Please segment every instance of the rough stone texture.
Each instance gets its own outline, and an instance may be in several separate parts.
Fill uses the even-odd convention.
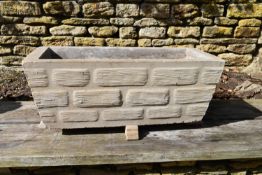
[[[228,17],[245,18],[261,17],[262,15],[262,3],[250,3],[246,4],[230,4],[228,7],[227,11],[227,15]]]
[[[89,71],[86,69],[54,69],[53,71],[53,75],[52,79],[57,85],[64,86],[75,87],[79,87],[86,86],[88,83],[90,78]]]
[[[189,25],[195,25],[208,26],[213,24],[213,20],[208,18],[200,17],[195,17],[197,18],[189,19],[188,21]]]
[[[260,34],[260,28],[258,27],[236,27],[234,34],[235,37],[241,37],[245,38],[250,37],[250,38],[254,37],[258,37]]]
[[[58,24],[58,20],[54,17],[48,16],[43,16],[41,17],[26,17],[23,19],[23,23],[28,24],[47,24],[54,25]]]
[[[230,44],[232,45],[228,45],[227,50],[235,53],[241,54],[245,54],[254,52],[256,48],[256,44]]]
[[[33,51],[36,47],[29,46],[23,45],[16,45],[14,48],[13,52],[15,53],[13,54],[24,56],[26,56]]]
[[[43,4],[43,8],[46,14],[55,15],[72,16],[76,16],[80,11],[80,5],[75,1],[54,1],[50,2],[45,2],[47,3]]]
[[[139,39],[138,42],[138,46],[141,47],[151,47],[152,45],[152,43],[151,39]]]
[[[124,39],[112,38],[108,38],[105,40],[107,45],[113,47],[134,47],[136,44],[136,40],[132,39]]]
[[[243,70],[244,72],[249,74],[250,76],[251,74],[251,77],[262,80],[262,68],[261,70],[262,64],[262,49],[259,49],[259,52],[257,56],[250,65]]]
[[[213,54],[228,53],[234,53],[241,54],[252,53],[252,60],[256,55],[256,50],[233,51],[231,44],[262,44],[261,26],[262,12],[262,3],[257,0],[185,0],[110,0],[106,1],[68,0],[39,1],[23,0],[19,1],[9,0],[4,0],[0,2],[0,26],[1,30],[0,43],[0,47],[16,48],[16,45],[39,46],[45,45],[68,46],[89,46],[152,47],[192,47],[199,48],[205,51]],[[19,60],[22,60],[22,56],[26,56],[30,50],[25,51],[2,49],[1,58],[4,62],[12,64],[12,60],[19,65]],[[88,33],[88,28],[93,31]]]
[[[162,27],[144,27],[146,28],[141,28],[139,31],[139,37],[144,38],[164,38],[166,33],[166,28]]]
[[[122,26],[126,26],[133,25],[135,20],[132,18],[110,18],[110,23],[113,25]]]
[[[257,43],[257,39],[249,38],[242,38],[244,39],[236,38],[228,38],[212,39],[206,39],[204,38],[200,40],[200,43],[203,44],[253,44]]]
[[[139,15],[139,6],[136,4],[117,4],[116,7],[116,16],[123,17],[135,17]]]
[[[83,35],[87,33],[87,31],[86,27],[74,26],[64,25],[60,25],[62,26],[58,26],[50,28],[50,33],[53,35],[63,36],[64,35],[71,35],[76,36]]]
[[[128,90],[126,97],[127,104],[131,106],[145,106],[160,105],[164,105],[168,104],[169,100],[169,91],[166,89],[144,89],[146,90],[140,89],[142,90],[136,89],[131,89],[133,90]]]
[[[183,38],[188,37],[199,37],[200,35],[200,27],[176,27],[172,26],[168,28],[167,34],[171,37],[179,37]]]
[[[136,28],[132,27],[121,27],[119,30],[119,37],[122,38],[126,39],[130,38],[133,39],[131,38],[136,38],[138,36],[136,30]]]
[[[255,26],[260,27],[261,25],[261,20],[257,19],[253,19],[255,18],[251,19],[243,19],[239,21],[238,25],[242,27],[257,27]]]
[[[159,18],[168,18],[170,13],[169,11],[170,7],[169,4],[155,4],[147,3],[143,3],[141,6],[140,12],[140,16],[146,17]]]
[[[96,69],[94,73],[94,82],[99,85],[102,86],[142,86],[146,84],[148,78],[147,69],[145,68],[111,68],[103,69],[99,68],[101,69]]]
[[[40,41],[39,43],[39,39],[38,37],[28,36],[0,36],[0,44],[4,44],[2,45],[9,44],[22,44],[35,46],[39,45]]]
[[[70,19],[66,19],[62,21],[63,24],[74,25],[92,25],[90,24],[97,25],[107,25],[109,24],[109,20],[107,19],[98,18],[100,19],[83,18],[68,18]]]
[[[114,8],[113,4],[112,4],[109,2],[98,2],[96,3],[87,3],[83,5],[83,13],[85,17],[104,16],[112,16],[114,13]]]
[[[108,37],[112,36],[116,33],[118,32],[118,28],[114,26],[105,26],[103,27],[89,27],[88,30],[91,35],[95,37]]]
[[[226,17],[216,17],[214,21],[215,24],[219,25],[223,25],[227,26],[236,25],[238,22],[239,21],[235,19],[231,19]]]
[[[74,40],[75,45],[78,46],[103,46],[105,44],[105,40],[102,38],[85,37],[84,37],[75,37]]]
[[[8,15],[25,16],[34,16],[41,15],[41,13],[40,6],[38,2],[37,2],[19,1],[4,1],[0,2],[0,14],[3,15]]]
[[[175,41],[171,38],[167,38],[169,39],[153,39],[152,42],[152,46],[159,47],[164,46],[168,46],[173,44],[174,42]]]
[[[203,6],[202,4],[201,10],[203,14],[204,17],[216,17],[223,16],[224,11],[224,7],[223,5],[215,4],[204,4]]]
[[[120,90],[114,89],[108,89],[106,90],[84,90],[74,91],[73,98],[73,102],[74,106],[82,108],[89,107],[107,107],[120,106],[122,101],[121,98],[121,94]]]
[[[197,5],[191,4],[177,4],[172,6],[172,10],[171,14],[173,17],[180,18],[191,18],[197,16],[199,13],[199,9]]]
[[[203,36],[206,37],[222,37],[231,36],[233,31],[233,28],[229,27],[220,27],[214,26],[212,27],[205,27],[203,31]]]
[[[12,53],[12,52],[11,48],[7,47],[2,47],[1,45],[0,50],[0,55],[3,55]]]
[[[142,19],[135,21],[134,26],[143,27],[158,26],[166,26],[167,24],[166,22],[162,20],[158,20],[154,18],[142,18]]]
[[[246,55],[242,55],[230,53],[222,53],[224,54],[219,54],[218,56],[226,61],[226,65],[231,66],[245,66],[249,65],[252,61],[252,55],[248,54]]]
[[[227,47],[222,45],[210,44],[202,44],[195,47],[203,51],[211,53],[223,53],[227,51]]]
[[[6,35],[42,35],[46,34],[46,27],[44,26],[31,26],[24,24],[6,24],[1,26],[1,34]]]
[[[47,37],[41,38],[42,45],[45,46],[72,46],[73,44],[73,37],[63,36],[50,36],[52,37]]]

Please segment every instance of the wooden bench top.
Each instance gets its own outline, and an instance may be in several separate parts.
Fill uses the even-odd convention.
[[[56,130],[40,129],[37,127],[39,123],[39,118],[36,110],[32,102],[0,102],[0,167],[19,167],[42,166],[81,165],[112,164],[159,162],[202,160],[211,160],[253,158],[262,158],[262,100],[252,100],[244,101],[240,100],[222,101],[213,101],[210,105],[208,112],[202,123],[141,127],[142,139],[138,141],[125,141],[124,128],[98,129],[83,129],[63,132]]]

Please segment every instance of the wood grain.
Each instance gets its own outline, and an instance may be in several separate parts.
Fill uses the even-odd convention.
[[[42,166],[81,165],[110,164],[157,162],[200,160],[211,160],[253,158],[262,158],[262,120],[254,120],[262,118],[262,100],[254,100],[252,101],[213,101],[202,124],[195,124],[185,125],[186,124],[146,127],[141,127],[141,140],[129,142],[125,141],[124,128],[116,129],[95,129],[64,131],[64,135],[59,131],[38,128],[39,119],[32,102],[0,102],[0,167],[19,167]],[[242,114],[237,118],[238,113]]]

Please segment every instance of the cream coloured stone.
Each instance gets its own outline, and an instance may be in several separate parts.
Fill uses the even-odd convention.
[[[106,121],[117,121],[134,120],[139,120],[143,119],[143,109],[141,108],[117,108],[113,109],[107,109],[102,111],[101,114],[101,118]]]
[[[146,68],[98,68],[100,69],[96,69],[94,73],[94,82],[100,86],[138,86],[145,85],[147,81],[148,77]]]

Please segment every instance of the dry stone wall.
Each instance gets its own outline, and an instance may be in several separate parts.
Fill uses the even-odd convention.
[[[1,27],[0,46],[0,64],[12,66],[20,65],[22,59],[36,47],[41,46],[90,46],[153,47],[195,47],[207,52],[217,55],[227,61],[226,65],[239,67],[248,66],[252,61],[262,42],[261,32],[262,4],[259,0],[93,0],[49,1],[45,0],[37,1],[36,0],[24,1],[0,0],[0,23]]]

